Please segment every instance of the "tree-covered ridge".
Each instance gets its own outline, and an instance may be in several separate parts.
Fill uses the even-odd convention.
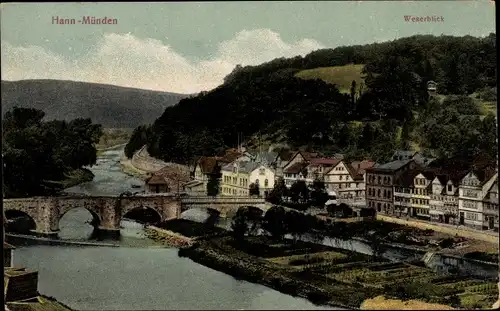
[[[45,115],[43,111],[31,108],[20,108],[16,107],[6,113],[3,121],[2,136],[3,149],[2,153],[3,159],[3,188],[5,197],[20,197],[50,194],[62,189],[62,181],[73,171],[88,165],[96,164],[96,150],[95,146],[102,134],[102,129],[100,125],[92,124],[91,119],[76,119],[68,122],[59,120],[49,121],[42,121]]]
[[[203,92],[193,97],[181,100],[178,105],[167,108],[148,131],[146,143],[150,154],[167,161],[186,163],[196,156],[215,154],[221,148],[237,145],[239,132],[245,137],[267,133],[271,140],[288,142],[293,147],[308,146],[327,154],[342,152],[353,158],[368,157],[376,161],[386,161],[395,148],[424,148],[424,152],[434,156],[457,155],[465,152],[468,156],[480,152],[492,152],[488,146],[495,146],[495,130],[491,122],[491,116],[483,119],[471,113],[475,108],[466,95],[482,90],[488,90],[496,85],[496,34],[484,38],[440,36],[416,36],[383,43],[318,50],[306,56],[275,60],[258,66],[237,67],[226,78],[224,84],[209,92]],[[304,80],[294,77],[298,71],[317,67],[342,66],[349,64],[364,64],[365,86],[352,83],[350,94],[341,94],[336,86],[319,80]],[[426,89],[429,80],[437,81],[439,94],[458,94],[443,104],[438,99],[430,99]],[[129,141],[129,150],[137,150],[144,141],[144,128]],[[460,117],[443,120],[452,109]],[[479,127],[487,138],[480,138]],[[437,121],[441,127],[431,126]],[[445,137],[440,133],[454,133]]]

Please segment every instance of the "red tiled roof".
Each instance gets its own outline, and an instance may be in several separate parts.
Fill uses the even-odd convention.
[[[355,180],[361,180],[363,179],[363,175],[357,173],[356,169],[353,168],[350,164],[346,164],[345,166],[351,176],[352,179]]]
[[[314,153],[308,152],[300,151],[301,154],[306,161],[310,161],[315,158],[318,157],[318,153]]]
[[[321,165],[332,166],[337,165],[340,161],[340,160],[332,158],[312,158],[310,161],[310,165]]]
[[[364,161],[353,161],[351,164],[352,168],[356,171],[357,174],[361,174],[362,176],[365,172],[367,168],[368,169],[372,167],[376,164],[374,161],[366,160],[362,160]]]
[[[284,173],[288,173],[295,174],[299,173],[302,169],[306,167],[308,164],[304,162],[299,162],[294,164],[285,170],[284,169]]]

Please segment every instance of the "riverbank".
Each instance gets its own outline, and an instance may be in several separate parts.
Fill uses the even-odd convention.
[[[10,233],[6,233],[5,236],[7,242],[15,245],[24,244],[28,241],[36,243],[38,245],[50,245],[73,246],[81,246],[114,247],[119,247],[119,244],[96,242],[76,241],[62,240],[47,238],[39,237],[28,235]]]
[[[121,158],[120,159],[120,166],[123,172],[124,173],[130,176],[139,178],[145,180],[149,175],[150,174],[146,171],[141,170],[135,167],[132,163],[130,159],[126,158],[127,157],[123,154]]]
[[[147,237],[157,242],[163,242],[164,246],[177,248],[183,248],[191,246],[195,240],[169,230],[162,229],[155,226],[148,226],[144,231]]]
[[[495,302],[498,295],[496,283],[464,277],[437,274],[420,263],[419,265],[399,263],[390,263],[383,259],[332,247],[305,242],[275,241],[267,237],[248,237],[243,241],[235,242],[230,235],[199,239],[190,247],[179,250],[179,256],[185,257],[211,268],[231,275],[236,278],[265,285],[286,294],[305,298],[316,304],[336,306],[358,309],[364,301],[380,295],[386,295],[396,298],[404,292],[409,298],[420,299],[424,301],[467,308],[473,305],[490,306]]]

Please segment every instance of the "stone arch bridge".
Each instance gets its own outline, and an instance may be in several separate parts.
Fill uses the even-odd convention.
[[[162,221],[179,218],[182,212],[192,208],[205,208],[219,211],[222,217],[235,213],[239,207],[251,205],[266,211],[267,207],[263,198],[247,197],[231,197],[227,196],[213,197],[204,196],[186,197],[181,197],[174,195],[151,195],[120,196],[71,196],[49,197],[37,197],[13,199],[3,199],[4,212],[15,210],[25,213],[34,220],[36,227],[35,232],[46,235],[56,234],[59,230],[59,221],[68,211],[77,208],[86,208],[98,221],[100,230],[119,231],[121,221],[129,211],[148,208],[155,210]]]

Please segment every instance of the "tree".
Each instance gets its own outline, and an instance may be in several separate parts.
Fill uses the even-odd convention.
[[[356,102],[356,82],[354,79],[351,84],[350,94],[351,98],[351,103],[353,106]]]
[[[248,231],[248,215],[245,210],[245,208],[239,208],[235,216],[232,220],[231,226],[233,238],[238,241],[242,241]]]
[[[273,188],[268,195],[267,200],[269,202],[273,204],[278,204],[282,203],[283,199],[283,197],[287,195],[288,190],[286,186],[283,178],[279,178],[277,182],[275,183]]]
[[[62,189],[63,182],[72,171],[96,164],[97,152],[95,146],[102,134],[102,126],[92,123],[90,119],[76,119],[68,122],[59,120],[43,121],[44,112],[36,109],[14,107],[5,114],[2,130],[4,169],[4,192],[6,197],[20,197],[38,195],[53,195]]]
[[[259,185],[255,183],[251,183],[249,186],[249,195],[251,196],[255,195],[256,196],[260,196],[260,194]]]
[[[376,232],[372,232],[368,237],[368,243],[372,250],[373,254],[373,256],[377,257],[381,257],[385,252],[387,249],[386,245],[384,243],[385,236],[381,235],[381,234]]]
[[[290,190],[290,196],[293,202],[297,202],[301,201],[302,202],[307,202],[309,199],[309,190],[306,183],[302,180],[297,180],[299,181],[294,182],[291,187]]]
[[[210,196],[216,196],[219,194],[220,188],[220,180],[222,176],[221,172],[221,168],[219,164],[216,164],[213,171],[209,176],[209,179],[207,185],[207,195]]]
[[[286,227],[285,218],[286,213],[283,207],[279,206],[273,206],[265,213],[263,221],[263,228],[268,232],[276,239],[281,240],[286,233]]]
[[[323,208],[325,203],[328,201],[328,194],[326,190],[326,187],[324,182],[318,179],[313,180],[312,189],[310,196],[312,200],[312,203],[314,206]]]
[[[292,235],[294,243],[295,243],[300,236],[307,232],[307,228],[304,225],[304,215],[298,212],[293,210],[286,211],[284,222],[285,220],[286,231],[290,233]]]
[[[238,240],[242,240],[246,234],[256,234],[259,228],[262,221],[262,210],[256,207],[250,206],[246,206],[244,207],[240,207],[232,221],[231,226],[233,233],[233,237]]]
[[[208,209],[207,210],[209,215],[205,221],[204,223],[209,227],[213,228],[219,222],[220,218],[220,212],[216,210],[210,208]]]

